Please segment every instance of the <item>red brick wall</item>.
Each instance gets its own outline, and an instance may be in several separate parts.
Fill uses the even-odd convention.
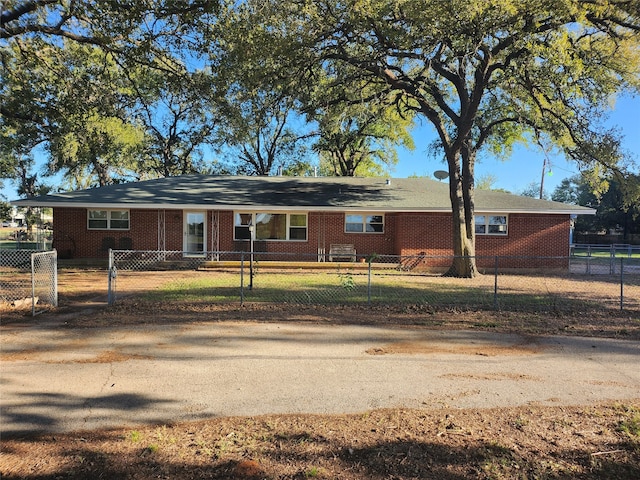
[[[476,251],[490,255],[515,256],[519,255],[534,256],[567,256],[569,253],[570,215],[516,214],[510,214],[508,221],[508,233],[507,238],[495,236],[476,236]]]
[[[452,255],[451,215],[446,213],[432,213],[428,214],[410,213],[397,213],[397,217],[395,234],[398,255],[423,255],[442,258],[430,258],[422,263],[422,267],[442,267],[450,265],[450,258],[444,258]]]
[[[87,210],[82,208],[55,208],[53,221],[54,233],[54,246],[59,252],[62,258],[107,258],[107,251],[103,249],[103,239],[109,237],[114,240],[115,248],[120,248],[121,238],[131,238],[132,248],[138,250],[156,250],[158,246],[158,210],[130,209],[130,230],[88,230],[87,225]],[[182,250],[182,211],[178,210],[166,211],[166,250]]]
[[[314,249],[323,248],[328,254],[332,244],[349,244],[354,245],[358,256],[366,256],[374,253],[379,254],[395,254],[395,240],[393,234],[395,222],[394,214],[385,214],[384,233],[351,233],[345,232],[345,214],[341,212],[323,212],[309,215],[309,224],[315,225],[310,231],[309,239]]]
[[[570,220],[569,215],[520,214],[510,214],[508,221],[508,235],[504,237],[487,235],[476,236],[476,251],[477,255],[525,257],[565,257],[569,256]],[[522,258],[518,259],[499,259],[499,267],[539,267],[543,266],[563,268],[568,266],[566,261],[545,260],[545,262],[531,258]],[[495,260],[493,259],[479,259],[477,264],[486,266]]]
[[[381,254],[448,256],[452,254],[451,227],[451,215],[446,213],[419,214],[415,213],[385,213],[385,232],[380,234],[345,233],[344,228],[344,212],[310,212],[308,218],[308,240],[303,242],[255,241],[254,249],[258,251],[317,254],[319,248],[324,248],[327,254],[331,244],[354,244],[359,257],[374,253]],[[158,210],[130,209],[130,231],[104,230],[88,230],[86,208],[54,208],[54,245],[61,257],[90,258],[106,257],[107,253],[102,248],[104,236],[113,238],[117,249],[120,238],[127,237],[132,239],[132,248],[138,250],[154,250],[158,248]],[[569,215],[538,215],[510,214],[507,236],[476,236],[476,251],[478,256],[564,256],[568,255],[569,235]],[[212,227],[213,216],[218,214],[219,236],[219,250],[224,251],[247,251],[249,247],[248,241],[233,241],[233,211],[208,211],[206,233],[208,250],[214,250]],[[183,247],[183,210],[166,210],[164,215],[165,223],[165,249],[180,251]],[[443,259],[440,263],[448,265],[448,260]],[[438,264],[438,260],[432,260],[432,264]]]

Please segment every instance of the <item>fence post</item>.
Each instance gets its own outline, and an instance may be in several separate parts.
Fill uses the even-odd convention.
[[[611,245],[610,248],[610,273],[611,275],[615,274],[615,264],[616,252],[615,245]]]
[[[370,259],[368,263],[368,282],[367,295],[368,299],[367,303],[370,307],[371,303],[371,285],[372,259]]]
[[[31,279],[31,288],[32,296],[31,294],[32,313],[32,317],[36,316],[35,309],[36,302],[35,297],[35,277],[34,273],[35,269],[35,253],[30,254]]]
[[[624,259],[622,256],[620,259],[620,310],[623,310],[624,300],[624,273],[623,271]]]
[[[495,256],[494,273],[494,310],[498,310],[498,260],[499,256]]]
[[[113,249],[108,249],[108,291],[107,304],[111,305],[115,302],[114,281],[116,277],[116,271],[114,263]]]
[[[241,253],[240,274],[240,291],[241,305],[245,304],[244,303],[244,252]]]
[[[58,308],[58,270],[57,266],[58,262],[58,257],[57,250],[53,249],[54,254],[53,276],[54,306]]]

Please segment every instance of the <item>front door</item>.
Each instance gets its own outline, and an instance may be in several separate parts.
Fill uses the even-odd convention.
[[[185,220],[184,227],[184,243],[183,248],[185,256],[204,256],[206,249],[206,216],[205,212],[193,211],[187,211],[184,216]]]

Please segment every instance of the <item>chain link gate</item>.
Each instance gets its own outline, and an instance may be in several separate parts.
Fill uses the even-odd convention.
[[[34,316],[41,311],[36,311],[36,305],[47,305],[53,307],[58,307],[57,259],[57,250],[33,253],[31,259],[32,297],[32,315]]]
[[[55,250],[46,252],[33,250],[0,250],[0,304],[5,304],[11,307],[31,306],[32,316],[46,309],[41,307],[58,307],[57,262],[57,254]]]

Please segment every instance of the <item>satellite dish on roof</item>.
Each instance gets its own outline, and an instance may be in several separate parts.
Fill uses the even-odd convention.
[[[449,175],[447,171],[442,170],[438,170],[433,173],[433,174],[437,179],[441,181],[442,180],[448,178]]]

